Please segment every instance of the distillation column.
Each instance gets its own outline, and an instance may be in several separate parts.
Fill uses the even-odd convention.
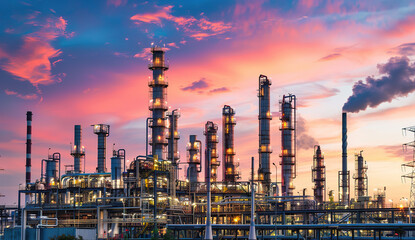
[[[342,171],[339,171],[339,180],[338,178],[339,186],[339,200],[342,204],[346,205],[350,204],[349,203],[350,196],[349,198],[350,175],[349,171],[347,169],[347,113],[343,111],[342,116]]]
[[[71,154],[74,158],[74,173],[82,173],[82,161],[84,160],[85,154],[85,150],[83,145],[82,147],[82,132],[81,125],[75,125],[74,128],[74,145],[72,151],[71,149]]]
[[[362,153],[364,151],[360,151],[360,154],[356,154],[355,157],[355,171],[356,171],[353,177],[355,180],[355,197],[356,195],[358,201],[363,199],[361,198],[369,196],[368,195],[368,181],[367,170],[368,168],[364,160]]]
[[[100,173],[104,173],[107,171],[106,166],[106,140],[109,135],[110,131],[110,127],[109,125],[101,124],[94,124],[96,125],[92,125],[94,133],[98,135],[98,161],[97,172]]]
[[[281,118],[280,116],[281,124],[281,156],[281,171],[282,196],[293,196],[294,185],[292,180],[296,178],[296,96],[289,94],[288,96],[284,95],[280,104]]]
[[[178,119],[180,116],[180,114],[177,109],[176,109],[171,112],[166,113],[169,120],[168,133],[167,140],[168,138],[168,160],[172,163],[171,166],[170,175],[169,173],[170,179],[170,192],[173,199],[175,199],[176,197],[176,182],[178,174],[178,164],[177,164],[180,157],[178,149],[178,141],[180,138],[178,130]],[[175,201],[173,200],[172,203],[175,204]]]
[[[205,157],[205,182],[208,182],[209,176],[210,175],[211,182],[216,182],[217,180],[217,168],[219,167],[220,163],[218,160],[217,146],[218,142],[218,138],[217,134],[218,126],[212,122],[208,121],[205,126],[205,129],[204,134],[206,138]],[[211,167],[208,166],[210,163]],[[211,169],[210,173],[209,172],[209,169]],[[210,154],[210,158],[209,160],[209,156]]]
[[[166,112],[168,108],[167,103],[167,89],[168,83],[165,77],[164,72],[168,70],[168,66],[165,62],[165,53],[163,49],[159,47],[153,47],[151,51],[153,55],[153,59],[151,64],[149,64],[149,68],[153,73],[153,79],[149,81],[150,93],[150,100],[149,109],[152,115],[152,123],[150,126],[152,129],[152,137],[150,143],[152,147],[152,155],[155,156],[156,154],[158,159],[166,159],[166,147],[168,144],[166,137]]]
[[[258,178],[261,182],[263,192],[267,193],[269,190],[271,181],[270,174],[270,156],[272,152],[270,144],[270,122],[272,118],[270,110],[270,88],[271,82],[265,75],[259,75],[259,88],[258,92],[259,104],[259,117],[258,115],[259,123],[259,150],[258,148],[259,155],[259,159]]]
[[[235,182],[239,177],[237,170],[237,166],[234,161],[235,152],[234,147],[234,128],[236,124],[235,113],[234,109],[227,105],[226,104],[223,108],[222,116],[223,120],[223,129],[222,127],[223,135],[222,139],[223,143],[223,162],[224,160],[223,169],[223,182]]]
[[[312,180],[314,183],[313,192],[314,190],[314,198],[317,204],[319,205],[323,203],[326,199],[325,200],[326,192],[326,172],[324,162],[324,157],[322,154],[320,146],[316,145],[314,148],[313,166],[312,169]]]
[[[191,191],[195,191],[197,186],[196,185],[198,181],[198,176],[201,171],[201,141],[196,139],[197,135],[190,135],[189,138],[189,142],[187,145],[187,161],[188,165],[187,174],[187,179],[189,182]]]

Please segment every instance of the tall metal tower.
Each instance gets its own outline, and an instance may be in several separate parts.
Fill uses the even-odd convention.
[[[187,145],[187,160],[188,165],[187,174],[187,178],[189,181],[191,191],[195,191],[197,186],[198,178],[198,176],[202,169],[201,168],[202,153],[201,148],[201,141],[197,140],[197,136],[195,135],[190,135],[189,137],[189,141]]]
[[[355,171],[356,171],[353,177],[355,180],[355,196],[359,202],[363,196],[364,197],[368,196],[368,181],[367,170],[368,168],[362,154],[363,151],[360,151],[360,154],[356,154],[355,157]]]
[[[217,168],[219,167],[220,163],[218,160],[218,154],[217,149],[218,139],[217,132],[218,128],[217,124],[214,123],[210,121],[208,121],[205,126],[205,129],[204,134],[206,138],[205,157],[205,181],[208,182],[209,180],[209,175],[211,176],[210,179],[211,182],[216,182],[217,180]]]
[[[408,167],[410,170],[410,172],[406,174],[402,175],[402,177],[405,181],[405,179],[410,179],[411,183],[410,192],[409,206],[412,207],[410,208],[415,207],[415,126],[404,128],[402,130],[405,136],[408,131],[414,133],[414,140],[408,143],[403,144],[404,149],[407,149],[408,146],[412,148],[413,152],[413,157],[411,161],[400,165],[404,168]]]
[[[263,192],[268,194],[269,190],[271,181],[270,174],[270,158],[272,151],[270,144],[270,122],[272,118],[270,110],[270,89],[271,81],[264,75],[259,75],[259,90],[258,94],[259,102],[259,113],[258,117],[259,121],[259,148],[258,150],[259,154],[259,158],[258,179],[261,183]]]
[[[283,196],[292,196],[295,188],[293,182],[296,177],[296,96],[291,94],[287,95],[284,95],[280,103],[281,121],[281,128],[280,126],[281,134],[281,163],[282,193]]]
[[[97,124],[93,125],[90,126],[93,126],[93,132],[98,135],[98,161],[97,172],[99,173],[103,173],[107,172],[106,163],[106,140],[110,133],[110,127],[109,125],[101,124]]]
[[[82,167],[83,163],[81,162],[84,160],[85,154],[85,150],[83,145],[82,147],[82,132],[81,125],[75,125],[74,128],[74,144],[72,149],[71,150],[71,154],[74,158],[74,173],[82,173]]]
[[[314,188],[313,186],[314,193],[314,197],[317,204],[322,204],[326,199],[326,171],[324,163],[324,157],[321,151],[321,149],[319,145],[315,145],[317,146],[314,146],[314,152],[312,172],[312,180],[314,183]]]
[[[235,182],[239,176],[237,169],[236,171],[237,166],[234,161],[235,152],[234,147],[234,128],[236,124],[235,116],[234,118],[235,113],[234,109],[227,105],[223,107],[222,117],[223,115],[223,129],[222,127],[223,135],[222,139],[223,143],[223,162],[224,160],[223,169],[223,182]]]
[[[342,171],[338,172],[339,197],[339,201],[344,205],[348,205],[350,200],[350,171],[347,170],[347,117],[347,113],[343,111],[342,116]]]
[[[166,159],[167,152],[166,151],[166,147],[168,144],[166,137],[166,112],[168,108],[167,101],[167,91],[168,83],[165,77],[164,71],[168,70],[168,66],[165,62],[164,50],[160,47],[153,47],[151,50],[153,57],[152,63],[150,63],[148,67],[153,73],[153,78],[149,81],[150,93],[150,100],[149,109],[152,113],[152,123],[150,126],[152,129],[152,137],[150,143],[152,147],[152,154],[153,156],[157,155],[158,159]]]

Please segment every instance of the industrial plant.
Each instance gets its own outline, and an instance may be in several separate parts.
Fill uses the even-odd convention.
[[[280,121],[279,129],[271,129],[271,80],[265,75],[259,75],[257,92],[258,102],[258,155],[239,160],[251,166],[250,176],[241,177],[235,144],[235,134],[238,114],[232,106],[224,105],[222,109],[222,123],[207,120],[201,127],[204,136],[180,136],[180,109],[169,111],[167,100],[168,81],[165,76],[169,66],[165,59],[165,49],[160,47],[151,47],[152,59],[148,67],[152,72],[152,77],[148,83],[150,96],[149,105],[150,116],[142,124],[146,126],[146,150],[127,163],[126,155],[128,149],[107,149],[107,137],[115,130],[105,123],[97,123],[90,126],[67,126],[74,129],[74,138],[70,153],[74,160],[62,159],[59,152],[49,154],[46,159],[31,159],[32,127],[36,127],[36,113],[27,112],[26,171],[26,183],[19,188],[17,208],[2,208],[1,227],[5,239],[48,239],[63,234],[90,239],[292,239],[415,239],[415,226],[412,222],[412,202],[407,206],[393,207],[386,203],[386,189],[381,189],[373,196],[369,196],[367,167],[363,150],[355,155],[355,167],[348,167],[347,142],[347,112],[342,113],[342,130],[341,169],[337,169],[339,179],[327,179],[323,150],[323,146],[315,145],[310,168],[313,185],[312,196],[300,191],[304,188],[294,185],[297,174],[297,96],[288,92],[279,100],[279,117],[273,121]],[[96,169],[87,169],[84,162],[86,153],[82,140],[83,134],[93,134],[97,136],[97,157],[89,156],[89,161],[96,158]],[[41,166],[41,179],[32,179],[31,167],[35,164]],[[338,192],[327,191],[327,181],[338,181]],[[178,141],[187,141],[186,153],[179,155]],[[186,170],[185,181],[178,178],[179,169],[184,166]],[[278,178],[271,177],[271,163],[278,169]],[[271,149],[271,141],[281,141],[281,149]],[[271,139],[271,132],[281,132],[281,139]],[[280,160],[278,165],[272,162],[271,158]],[[220,128],[223,136],[217,136]],[[221,143],[222,152],[217,151]]]

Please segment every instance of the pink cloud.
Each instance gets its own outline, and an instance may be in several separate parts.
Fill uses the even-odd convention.
[[[179,48],[176,43],[173,42],[171,43],[166,44],[171,47]]]
[[[118,7],[122,5],[124,5],[129,1],[127,0],[107,0],[107,4],[108,6],[112,5],[116,7]]]
[[[38,98],[38,95],[34,94],[30,94],[24,95],[17,93],[17,92],[6,89],[5,91],[6,95],[15,95],[15,96],[25,100],[34,100]]]
[[[144,48],[141,52],[134,55],[134,58],[141,58],[146,59],[150,57],[151,55],[151,48]]]
[[[65,35],[65,30],[68,22],[62,17],[57,18],[49,18],[44,22],[31,21],[30,24],[42,27],[39,31],[27,34],[23,38],[23,45],[15,52],[9,53],[4,50],[1,50],[0,58],[4,58],[8,60],[1,66],[4,70],[17,77],[18,80],[29,81],[34,86],[45,85],[61,81],[62,74],[58,75],[52,75],[51,70],[53,64],[51,64],[51,59],[58,57],[61,53],[60,49],[56,49],[52,47],[51,42],[58,37]],[[61,60],[58,60],[53,63],[59,62]]]
[[[190,37],[196,38],[197,40],[201,40],[206,37],[221,34],[231,29],[231,25],[223,22],[224,21],[212,22],[205,18],[197,19],[192,16],[188,17],[178,16],[180,17],[175,16],[171,14],[173,6],[172,5],[160,8],[158,11],[151,13],[137,14],[129,18],[137,24],[144,23],[151,23],[155,24],[162,25],[162,20],[171,21],[175,23],[179,26],[183,28],[184,32],[188,33]]]

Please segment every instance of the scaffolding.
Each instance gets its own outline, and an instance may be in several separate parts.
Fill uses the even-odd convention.
[[[409,179],[411,184],[410,189],[410,194],[409,205],[411,208],[415,207],[415,126],[411,126],[413,127],[407,127],[402,129],[404,136],[407,132],[411,132],[414,133],[414,140],[408,143],[403,144],[403,147],[405,151],[408,147],[412,148],[413,156],[411,161],[403,164],[401,165],[403,169],[409,168],[409,173],[402,175],[402,179],[404,180]]]

